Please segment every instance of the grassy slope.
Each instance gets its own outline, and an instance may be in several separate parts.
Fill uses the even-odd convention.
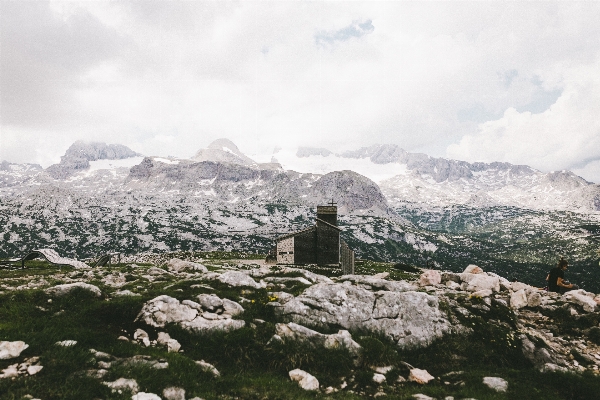
[[[488,399],[590,399],[600,393],[600,378],[591,375],[541,374],[532,369],[522,357],[516,339],[507,337],[507,331],[476,316],[467,322],[475,329],[472,335],[447,337],[422,351],[400,351],[383,337],[373,332],[353,332],[353,336],[363,347],[363,365],[357,368],[352,365],[352,357],[344,350],[315,349],[294,343],[267,345],[277,320],[267,302],[272,299],[265,289],[233,288],[210,281],[211,289],[191,286],[202,282],[194,279],[181,281],[170,277],[153,282],[143,282],[139,276],[145,269],[121,265],[112,268],[136,278],[122,288],[140,292],[140,297],[110,298],[105,295],[115,290],[105,286],[98,280],[91,281],[103,290],[103,298],[97,298],[84,291],[74,291],[70,295],[48,302],[49,297],[41,290],[10,291],[0,295],[0,340],[24,340],[29,346],[18,359],[0,361],[0,369],[28,357],[39,356],[44,369],[35,376],[0,381],[0,399],[21,399],[26,393],[42,399],[126,399],[131,395],[113,393],[97,379],[81,376],[80,371],[96,367],[89,348],[123,357],[144,354],[169,363],[168,369],[158,370],[146,367],[112,367],[103,381],[110,381],[123,377],[136,379],[142,391],[160,394],[165,387],[178,386],[186,389],[186,397],[259,399],[320,398],[326,395],[302,391],[288,378],[287,371],[299,367],[315,375],[323,385],[338,386],[345,379],[355,394],[345,390],[328,397],[338,399],[358,399],[376,393],[378,389],[371,381],[373,372],[367,365],[392,365],[397,367],[387,374],[389,385],[382,385],[390,399],[409,399],[413,393],[423,393],[438,398],[444,397]],[[154,347],[145,348],[135,343],[116,340],[119,335],[131,336],[135,328],[143,328],[155,339],[157,331],[134,320],[144,302],[164,293],[182,300],[192,299],[199,293],[212,293],[238,301],[241,295],[250,301],[244,303],[246,327],[234,332],[208,335],[193,335],[175,326],[167,326],[165,330],[182,344],[183,353],[167,353],[165,349]],[[411,383],[394,384],[397,375],[407,375],[402,360],[427,371],[440,378],[424,386]],[[40,275],[48,279],[57,269],[32,269],[24,271],[0,271],[2,282],[20,279],[24,283]],[[508,393],[495,393],[482,384],[482,376],[502,376],[510,382]],[[399,279],[411,276],[390,269],[390,264],[366,262],[360,267],[363,273],[392,272],[392,278]],[[200,369],[193,361],[202,359],[212,363],[221,371],[221,378],[215,378]],[[77,340],[76,346],[66,348],[55,345],[58,340]],[[513,324],[511,315],[498,313],[492,317]],[[298,284],[285,290],[299,294],[304,285]],[[209,264],[213,269],[228,261],[213,259]],[[459,375],[442,376],[451,371],[464,371]]]

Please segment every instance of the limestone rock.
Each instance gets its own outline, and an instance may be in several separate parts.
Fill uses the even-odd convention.
[[[30,375],[34,375],[41,371],[43,368],[43,366],[37,365],[31,365],[27,367],[27,373]]]
[[[386,379],[385,375],[379,373],[375,373],[372,378],[373,382],[378,383],[376,384],[381,384],[386,381]]]
[[[132,379],[120,378],[112,382],[103,382],[103,384],[111,388],[113,392],[120,391],[118,390],[124,391],[128,391],[135,394],[139,391],[139,387],[136,381]]]
[[[45,290],[46,293],[50,295],[60,297],[66,295],[75,289],[81,289],[86,290],[92,293],[97,297],[100,297],[102,294],[99,288],[96,286],[82,282],[74,282],[76,283],[63,284],[52,287]]]
[[[189,300],[180,301],[167,295],[162,295],[145,303],[137,317],[136,320],[142,320],[147,324],[154,327],[163,327],[168,323],[175,323],[188,330],[195,332],[201,332],[215,330],[232,330],[242,328],[246,323],[242,320],[235,320],[230,317],[240,310],[243,310],[239,304],[227,299],[220,299],[215,295],[213,299],[222,304],[222,309],[221,314],[209,313],[210,314],[215,314],[217,318],[210,317],[203,305]]]
[[[167,343],[167,349],[169,353],[175,352],[179,352],[180,348],[181,350],[181,345],[177,340],[173,339],[169,339]]]
[[[278,337],[312,344],[314,346],[321,346],[329,349],[336,348],[346,348],[350,353],[356,357],[359,357],[361,346],[353,340],[351,334],[346,330],[339,330],[338,333],[326,335],[297,324],[292,322],[287,324],[280,323],[276,324],[275,333]]]
[[[467,266],[463,272],[463,273],[476,274],[480,274],[484,272],[481,268],[475,265],[471,264]]]
[[[54,343],[56,344],[56,345],[64,347],[71,347],[76,345],[77,343],[77,341],[73,340],[65,340]]]
[[[489,276],[482,272],[477,274],[471,273],[464,273],[460,274],[461,280],[467,284],[466,290],[469,291],[474,292],[482,290],[491,290],[495,292],[500,292],[500,283],[499,278],[493,276]]]
[[[488,297],[492,295],[493,294],[492,290],[488,289],[484,289],[472,293],[472,296],[477,297]]]
[[[412,397],[413,399],[418,400],[435,400],[435,398],[419,393],[417,394],[413,394]]]
[[[167,262],[167,267],[169,271],[178,273],[181,272],[208,272],[208,269],[204,265],[197,263],[182,260],[177,258],[173,258]]]
[[[202,360],[194,362],[201,367],[200,368],[204,371],[211,373],[213,376],[218,377],[220,376],[220,372],[211,364]]]
[[[512,282],[511,285],[511,290],[515,292],[523,289],[524,290],[526,291],[534,289],[533,287],[524,283],[520,282]]]
[[[137,329],[134,333],[133,338],[139,342],[143,343],[146,347],[150,347],[150,341],[149,336],[145,331],[141,329]]]
[[[527,306],[528,303],[526,294],[524,289],[512,293],[510,299],[510,305],[512,308],[519,309],[523,307]]]
[[[168,387],[163,390],[163,396],[165,400],[185,400],[185,389],[177,387]]]
[[[15,358],[20,356],[21,352],[29,347],[25,342],[21,341],[0,341],[0,360]]]
[[[157,344],[166,346],[171,338],[169,334],[165,332],[159,332],[158,335],[157,340]]]
[[[1,374],[0,375],[0,379],[3,378],[13,378],[18,376],[19,375],[18,364],[12,364],[14,365],[9,365],[7,368],[3,369]]]
[[[441,275],[438,271],[434,270],[427,270],[421,274],[419,281],[419,285],[422,286],[433,286],[437,285],[441,283]]]
[[[541,305],[542,303],[542,298],[541,294],[537,291],[535,291],[530,293],[527,297],[527,306],[530,307],[537,307]]]
[[[258,283],[251,277],[247,274],[243,272],[239,271],[227,271],[219,275],[215,278],[219,281],[230,286],[237,287],[251,287],[257,289],[266,287],[266,284],[262,283]]]
[[[435,339],[441,337],[450,330],[450,324],[439,307],[438,298],[425,293],[410,291],[402,292],[380,291],[375,293],[360,286],[355,286],[345,282],[330,284],[322,283],[311,286],[301,294],[277,309],[278,313],[300,324],[340,326],[346,329],[362,329],[383,333],[403,348],[414,348],[426,346]]]
[[[295,369],[289,372],[290,379],[297,382],[302,389],[312,391],[319,390],[319,382],[315,377],[308,373],[300,369]]]
[[[457,283],[453,281],[447,281],[445,286],[452,290],[456,290],[460,289],[460,284]]]
[[[161,400],[161,398],[157,395],[153,393],[150,393],[140,392],[133,396],[132,395],[132,400]]]
[[[586,312],[594,312],[597,304],[592,296],[588,296],[584,290],[580,289],[578,290],[573,290],[566,293],[563,296],[565,299],[575,304],[581,305]]]
[[[415,368],[410,370],[409,379],[407,380],[421,384],[425,384],[429,382],[431,380],[435,378],[431,375],[425,370]]]
[[[499,377],[484,377],[483,379],[483,383],[490,388],[498,392],[506,392],[508,387],[508,382],[505,380]]]
[[[369,287],[373,290],[383,290],[395,292],[403,292],[415,290],[417,289],[417,287],[405,281],[391,281],[379,278],[375,278],[375,276],[366,275],[343,275],[336,280],[339,282],[348,282],[364,286]]]
[[[113,296],[121,296],[119,297],[126,296],[141,296],[141,294],[132,292],[129,290],[121,290],[113,293]]]

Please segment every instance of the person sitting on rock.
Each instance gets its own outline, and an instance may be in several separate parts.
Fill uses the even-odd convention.
[[[572,284],[565,280],[564,279],[564,272],[568,267],[568,263],[563,257],[559,261],[557,266],[550,271],[546,279],[548,282],[548,291],[555,292],[563,294],[570,290],[574,290],[578,289],[577,285]]]

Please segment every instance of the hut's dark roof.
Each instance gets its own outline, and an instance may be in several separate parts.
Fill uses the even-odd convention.
[[[302,233],[308,232],[308,231],[316,229],[316,226],[312,226],[302,230],[284,235],[281,236],[276,238],[276,241],[279,241],[299,234]]]

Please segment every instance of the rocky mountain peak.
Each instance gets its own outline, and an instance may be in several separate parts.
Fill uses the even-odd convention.
[[[90,161],[94,161],[106,159],[109,160],[116,160],[139,156],[140,154],[121,144],[108,144],[100,142],[95,142],[75,141],[67,150],[64,156],[61,157],[60,163],[52,165],[45,170],[53,179],[65,179],[77,172],[83,170],[88,169],[90,165]]]
[[[221,138],[212,142],[207,148],[199,150],[191,159],[195,161],[201,161],[224,162],[248,166],[255,166],[256,162],[242,153],[236,145],[230,140],[226,138]]]

